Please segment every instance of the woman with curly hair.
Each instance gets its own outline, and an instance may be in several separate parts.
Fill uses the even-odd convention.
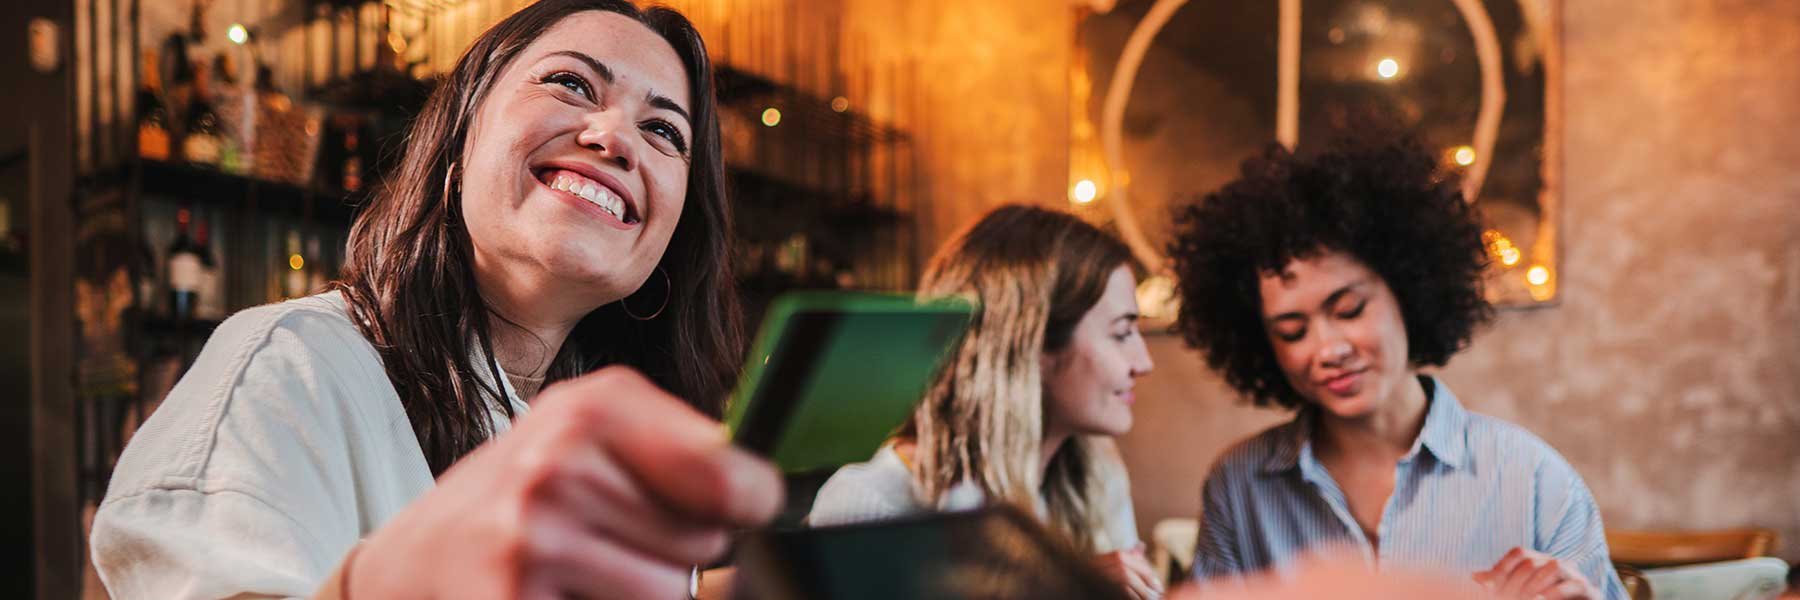
[[[1312,158],[1299,158],[1276,146],[1244,163],[1241,177],[1181,211],[1171,249],[1183,299],[1177,328],[1230,385],[1255,405],[1297,411],[1296,419],[1234,445],[1214,465],[1204,484],[1195,577],[1204,580],[1268,570],[1291,572],[1305,554],[1328,547],[1349,547],[1372,566],[1422,567],[1460,571],[1506,598],[1624,598],[1623,588],[1610,566],[1600,515],[1582,478],[1553,448],[1518,426],[1467,411],[1442,381],[1419,370],[1444,365],[1492,315],[1480,285],[1485,262],[1479,217],[1419,143],[1409,138],[1372,137],[1363,143],[1340,143]]]

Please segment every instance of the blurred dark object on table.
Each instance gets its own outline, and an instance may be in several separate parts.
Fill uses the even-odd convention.
[[[943,513],[876,523],[808,529],[771,530],[748,533],[737,545],[738,589],[735,598],[754,600],[822,600],[826,599],[909,600],[920,598],[1006,600],[1110,599],[1123,597],[1121,588],[1107,579],[1082,556],[1031,517],[1008,505],[966,512]]]

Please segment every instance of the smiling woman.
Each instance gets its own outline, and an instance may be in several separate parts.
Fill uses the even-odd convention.
[[[1519,427],[1464,410],[1445,383],[1419,370],[1445,364],[1492,313],[1480,289],[1484,255],[1479,217],[1418,141],[1373,131],[1340,142],[1315,157],[1299,158],[1276,146],[1245,162],[1241,177],[1183,210],[1172,254],[1181,283],[1180,330],[1237,391],[1256,404],[1298,409],[1296,419],[1235,444],[1213,467],[1204,484],[1195,575],[1202,581],[1268,571],[1292,574],[1307,554],[1347,545],[1375,565],[1449,570],[1490,586],[1507,598],[1623,598],[1623,587],[1610,565],[1598,509],[1580,475],[1551,447]]]
[[[714,419],[742,355],[738,305],[730,284],[728,215],[709,61],[701,39],[681,14],[612,0],[544,0],[521,10],[477,38],[430,100],[409,132],[400,166],[353,225],[344,277],[326,294],[240,312],[219,327],[195,363],[126,450],[93,525],[93,560],[114,598],[352,595],[358,597],[679,597],[690,568],[721,553],[727,529],[766,521],[780,502],[779,480],[768,465],[729,447]]]
[[[1129,250],[1118,239],[1070,214],[1015,204],[993,210],[938,250],[920,284],[921,298],[956,296],[975,299],[981,307],[962,343],[895,439],[868,462],[843,467],[820,489],[807,520],[816,526],[885,519],[987,498],[1029,508],[1076,547],[1096,555],[1093,560],[1136,599],[1159,596],[1162,585],[1152,573],[1138,540],[1128,480],[1110,439],[1131,429],[1134,382],[1154,368],[1137,323],[1139,316]]]

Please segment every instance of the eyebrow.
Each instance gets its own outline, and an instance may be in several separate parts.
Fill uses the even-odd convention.
[[[615,81],[616,75],[608,66],[591,56],[574,50],[564,50],[554,52],[549,56],[564,56],[580,61],[593,70],[603,82],[610,84]],[[670,98],[651,91],[646,94],[646,100],[651,106],[676,113],[691,124],[692,118],[686,110]]]
[[[1360,280],[1343,286],[1338,289],[1328,296],[1321,305],[1327,307],[1334,305],[1345,295],[1353,291],[1367,283],[1366,280]],[[1297,319],[1305,320],[1305,315],[1299,312],[1287,312],[1267,319],[1271,323],[1279,321]]]
[[[651,106],[664,109],[676,113],[691,124],[692,120],[688,112],[673,100],[663,96],[651,92],[647,94],[647,101]]]
[[[550,54],[550,56],[563,56],[575,59],[585,64],[596,73],[599,78],[606,83],[610,84],[615,81],[615,74],[608,66],[589,55],[574,50],[562,50]]]

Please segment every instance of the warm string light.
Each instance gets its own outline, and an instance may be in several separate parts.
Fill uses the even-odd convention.
[[[1488,249],[1489,253],[1499,260],[1503,266],[1510,268],[1517,265],[1522,257],[1522,251],[1506,236],[1497,230],[1490,230],[1485,231],[1482,237],[1485,245]]]
[[[782,114],[777,108],[769,107],[764,110],[761,115],[761,123],[768,127],[774,127],[778,125],[782,118]]]

